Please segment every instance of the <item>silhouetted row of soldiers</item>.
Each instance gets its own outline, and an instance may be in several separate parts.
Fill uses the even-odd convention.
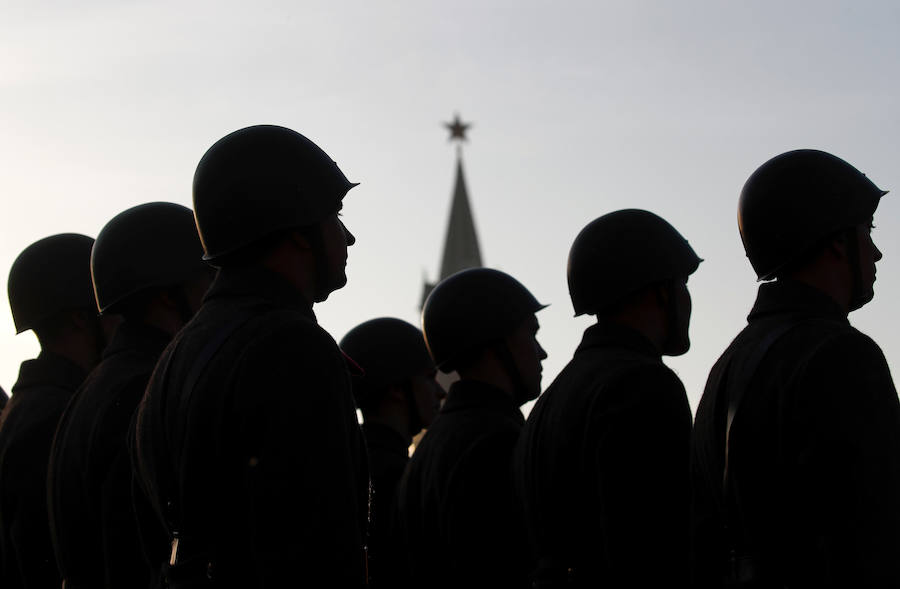
[[[25,248],[9,272],[9,297],[16,328],[36,333],[42,353],[24,363],[0,421],[0,587],[10,588],[363,586],[398,587],[900,587],[900,406],[885,359],[876,343],[850,326],[846,315],[871,300],[879,252],[870,236],[872,217],[883,192],[848,163],[822,151],[790,151],[763,164],[746,182],[739,203],[739,227],[748,257],[763,283],[746,325],[712,369],[693,427],[683,384],[660,359],[688,352],[691,301],[686,282],[702,262],[680,232],[652,212],[622,209],[591,221],[570,249],[567,280],[575,313],[596,316],[570,362],[538,400],[526,422],[518,408],[541,393],[540,302],[515,278],[490,268],[467,269],[440,282],[425,301],[421,330],[393,317],[369,320],[348,332],[339,345],[317,324],[312,308],[346,283],[347,248],[356,241],[340,219],[343,196],[354,186],[320,147],[290,129],[257,125],[228,134],[205,152],[193,180],[194,210],[162,201],[133,207],[112,218],[95,239],[75,234],[52,235]],[[437,370],[457,376],[447,392],[436,382]],[[428,430],[409,459],[410,440],[424,428]]]

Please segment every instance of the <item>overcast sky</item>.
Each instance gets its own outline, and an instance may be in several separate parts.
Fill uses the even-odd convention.
[[[747,176],[767,158],[790,149],[810,147],[830,151],[851,162],[883,188],[900,192],[899,4],[895,2],[745,2],[699,1],[547,2],[499,1],[287,2],[84,1],[66,6],[36,0],[0,3],[0,265],[5,275],[16,255],[31,242],[57,232],[79,232],[95,236],[108,219],[129,206],[158,199],[189,205],[193,168],[208,146],[224,134],[249,124],[272,123],[295,128],[321,145],[359,186],[346,198],[344,219],[359,241],[350,249],[348,286],[315,308],[321,323],[337,339],[360,321],[388,314],[416,323],[423,278],[437,275],[455,168],[454,150],[441,123],[457,112],[473,125],[464,152],[465,170],[485,264],[512,273],[551,307],[540,313],[540,339],[547,350],[544,387],[568,361],[589,320],[574,320],[564,280],[567,251],[579,229],[598,216],[625,207],[647,208],[668,219],[706,260],[689,283],[694,301],[691,352],[667,362],[681,375],[695,408],[710,366],[744,324],[758,285],[742,250],[736,223],[736,199]],[[900,358],[897,302],[900,298],[900,194],[889,194],[876,214],[874,238],[882,251],[875,300],[850,319],[882,346],[892,368]],[[33,334],[16,335],[8,312],[0,315],[0,384],[9,391],[21,361],[38,353]]]

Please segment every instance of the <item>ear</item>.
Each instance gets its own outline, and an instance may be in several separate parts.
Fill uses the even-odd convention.
[[[656,300],[663,309],[667,309],[671,295],[671,290],[668,283],[661,283],[652,287]]]
[[[172,289],[159,289],[155,297],[151,300],[150,305],[154,304],[152,300],[157,300],[165,307],[169,309],[179,309],[179,304],[173,296]],[[183,289],[183,286],[177,286],[173,288]]]
[[[299,250],[303,251],[307,250],[311,250],[312,248],[307,238],[298,231],[294,230],[289,232],[287,236],[287,240],[296,246]]]
[[[388,386],[384,399],[402,403],[406,401],[406,390],[399,384],[393,384]]]
[[[826,251],[832,255],[839,259],[844,259],[848,257],[848,249],[847,234],[845,231],[841,231],[829,242]]]
[[[71,325],[78,331],[84,331],[90,328],[94,320],[94,316],[85,310],[77,309],[79,310],[74,310],[68,313],[68,319]]]

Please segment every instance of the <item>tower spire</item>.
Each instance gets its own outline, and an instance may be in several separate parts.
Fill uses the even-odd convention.
[[[443,124],[450,132],[450,141],[457,141],[457,168],[441,263],[439,281],[460,270],[482,266],[480,250],[465,179],[462,158],[462,142],[467,141],[466,132],[472,125],[461,121],[459,115],[455,114],[453,122]],[[435,284],[426,281],[421,302],[422,306]]]
[[[440,274],[441,280],[454,273],[467,268],[478,267],[482,265],[479,245],[468,195],[461,154],[457,158],[457,169],[449,219],[446,232]]]

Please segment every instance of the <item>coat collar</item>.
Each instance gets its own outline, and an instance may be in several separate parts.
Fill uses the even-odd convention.
[[[591,349],[612,347],[617,348],[624,348],[648,357],[661,360],[661,354],[647,337],[635,329],[613,322],[601,320],[596,324],[586,329],[581,343],[574,353],[577,355]]]
[[[136,351],[149,356],[159,356],[171,339],[170,335],[159,329],[139,322],[125,320],[118,327],[103,353],[103,359],[125,352]]]
[[[779,315],[789,315],[798,318],[824,318],[847,322],[847,315],[839,305],[826,294],[813,287],[797,281],[783,280],[778,280],[760,285],[756,301],[748,317],[748,322],[753,322]]]
[[[441,410],[442,415],[472,409],[496,412],[515,417],[524,423],[524,419],[521,412],[510,395],[495,386],[475,380],[460,380],[451,384],[445,403]]]
[[[290,308],[301,312],[314,321],[316,320],[311,303],[305,300],[301,294],[291,285],[289,281],[277,273],[262,266],[253,266],[226,267],[219,270],[213,283],[204,298],[204,303],[227,298],[244,298],[257,299],[261,302],[284,308]]]
[[[25,361],[21,364],[18,379],[12,389],[13,395],[28,389],[48,386],[74,392],[86,378],[86,372],[74,362],[62,356],[46,351],[42,351],[37,358]]]

